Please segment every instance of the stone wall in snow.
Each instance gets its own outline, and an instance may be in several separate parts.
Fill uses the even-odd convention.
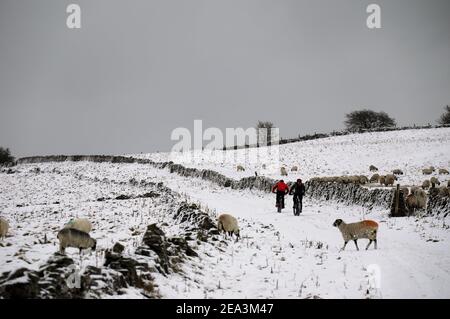
[[[171,162],[156,162],[146,159],[140,159],[122,156],[89,155],[85,156],[83,155],[69,156],[60,155],[58,156],[43,156],[22,158],[17,161],[18,164],[27,164],[49,162],[78,161],[103,162],[116,163],[134,163],[151,165],[157,168],[164,169],[168,169],[170,173],[174,173],[184,177],[197,178],[209,181],[224,187],[229,187],[233,189],[252,189],[269,192],[276,181],[270,178],[259,176],[253,176],[235,180],[212,170],[189,168],[182,165]],[[390,209],[394,194],[394,189],[386,188],[379,188],[371,189],[360,185],[324,182],[311,180],[305,183],[307,188],[307,196],[324,201],[330,200],[349,205],[360,205],[371,209],[378,207],[385,209]],[[436,214],[445,213],[450,211],[450,201],[449,197],[435,196],[429,196],[427,206],[427,212],[430,214]]]

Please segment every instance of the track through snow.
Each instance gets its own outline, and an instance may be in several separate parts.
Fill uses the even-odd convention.
[[[276,213],[273,196],[260,192],[230,190],[205,181],[188,179],[163,171],[153,171],[154,177],[162,181],[173,190],[186,193],[190,198],[219,212],[228,212],[239,218],[243,240],[235,243],[231,240],[224,253],[205,258],[203,262],[208,271],[202,275],[205,286],[211,288],[220,284],[221,289],[209,289],[208,297],[243,298],[307,298],[317,296],[323,298],[450,298],[450,232],[443,226],[444,221],[431,218],[409,218],[393,219],[387,217],[387,211],[374,211],[370,213],[361,207],[348,207],[329,202],[320,203],[305,197],[303,213],[298,217],[292,215],[292,198],[287,199],[286,209],[280,214]],[[345,251],[340,252],[343,242],[339,230],[331,226],[337,217],[352,222],[364,218],[377,220],[380,224],[378,250],[364,250],[367,240],[359,240],[360,251],[356,251],[354,244],[349,242]],[[373,268],[376,275],[370,275]]]

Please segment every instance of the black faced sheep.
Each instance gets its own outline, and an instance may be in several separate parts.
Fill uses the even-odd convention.
[[[376,173],[377,174],[373,174],[369,181],[371,182],[369,183],[375,183],[379,181],[380,177],[380,175]]]
[[[430,180],[431,185],[433,186],[437,185],[441,185],[440,184],[439,180],[435,177],[431,177]]]
[[[394,183],[397,179],[397,177],[396,176],[392,174],[387,174],[385,178],[384,183],[385,186],[394,185]]]
[[[371,165],[370,164],[369,169],[371,172],[378,171],[378,168],[373,165]]]
[[[423,180],[422,187],[424,189],[428,189],[431,185],[430,180],[425,180],[424,182]]]
[[[376,249],[377,249],[377,241],[378,223],[370,220],[366,220],[359,222],[347,224],[341,219],[337,219],[332,225],[340,230],[344,240],[344,245],[342,250],[344,250],[349,240],[353,240],[358,251],[359,249],[357,242],[358,239],[365,238],[369,239],[369,242],[365,249],[367,250],[373,241]]]

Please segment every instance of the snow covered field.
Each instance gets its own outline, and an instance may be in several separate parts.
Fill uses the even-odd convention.
[[[100,198],[113,198],[121,194],[138,195],[152,190],[152,186],[133,186],[130,180],[162,183],[180,194],[179,200],[188,199],[210,209],[212,215],[226,211],[238,217],[241,227],[242,240],[238,242],[223,239],[213,242],[192,243],[199,254],[183,264],[183,272],[166,276],[154,273],[159,293],[164,298],[325,298],[450,298],[450,233],[448,229],[448,217],[416,217],[393,219],[387,217],[387,211],[374,211],[370,213],[359,207],[348,207],[329,202],[319,202],[307,199],[301,217],[294,217],[288,207],[281,215],[275,212],[273,196],[261,192],[230,190],[202,180],[184,178],[163,170],[140,164],[76,163],[58,163],[19,165],[17,174],[1,174],[0,212],[10,220],[11,232],[0,248],[0,272],[25,267],[35,269],[57,250],[56,232],[69,218],[86,216],[92,220],[94,225],[92,236],[98,239],[98,246],[101,251],[120,241],[130,254],[141,239],[143,231],[148,224],[155,222],[169,235],[180,231],[169,212],[176,207],[155,198],[96,201]],[[344,252],[339,251],[343,243],[340,232],[331,225],[339,217],[350,223],[366,217],[380,222],[379,250],[357,251],[351,242]],[[82,269],[88,265],[102,265],[102,260],[91,254],[80,260],[77,249],[69,249],[68,253]],[[378,273],[379,289],[369,285],[370,271]],[[142,297],[134,288],[119,297]],[[360,247],[365,247],[365,241],[360,240]]]
[[[190,240],[189,245],[198,253],[198,257],[188,257],[181,266],[182,271],[165,275],[157,272],[153,273],[159,296],[166,298],[450,298],[450,235],[448,215],[389,218],[385,209],[367,210],[358,206],[346,206],[329,201],[322,202],[305,197],[303,213],[298,217],[292,215],[290,197],[282,214],[275,213],[274,195],[252,190],[233,190],[200,179],[183,177],[149,165],[117,163],[63,162],[17,165],[13,174],[0,173],[0,215],[9,220],[11,228],[9,235],[0,245],[0,273],[21,268],[37,269],[58,249],[57,232],[72,217],[88,217],[93,223],[92,237],[97,238],[99,254],[85,254],[81,259],[77,249],[68,249],[68,255],[73,258],[80,269],[103,265],[104,251],[120,241],[125,247],[125,254],[132,256],[148,224],[155,223],[169,236],[178,236],[182,230],[178,221],[173,218],[173,213],[183,201],[196,203],[214,219],[219,213],[228,212],[237,217],[240,223],[242,240],[235,242],[219,236],[207,241]],[[397,168],[405,170],[400,183],[417,183],[423,179],[420,169],[429,165],[448,168],[450,156],[450,128],[350,135],[280,146],[282,162],[287,167],[298,165],[302,177],[348,174],[368,174],[368,165],[377,165],[383,174]],[[378,250],[357,251],[350,242],[345,251],[340,251],[343,241],[340,232],[331,225],[338,217],[350,223],[365,218],[379,222]],[[246,167],[247,171],[237,173],[233,166],[213,166],[204,155],[204,164],[194,163],[193,167],[213,169],[235,178],[251,175],[260,167]],[[143,298],[138,288],[130,288],[119,295],[105,295],[106,298]],[[172,190],[170,196],[141,196],[159,190],[158,182]],[[149,154],[144,156],[157,161],[167,160],[167,154]],[[266,176],[279,177],[277,170],[267,171]],[[130,199],[118,200],[119,195],[128,195]],[[363,249],[367,241],[360,240],[359,246]]]
[[[431,129],[418,129],[384,132],[379,132],[345,135],[281,145],[279,147],[279,162],[271,158],[263,158],[259,161],[247,160],[255,149],[226,151],[228,155],[224,155],[224,151],[211,151],[197,152],[188,159],[178,154],[164,153],[136,154],[131,156],[151,159],[158,162],[171,160],[189,167],[214,170],[227,176],[237,179],[248,176],[253,176],[256,172],[261,175],[277,179],[281,178],[280,171],[281,166],[286,167],[293,179],[300,175],[305,181],[311,177],[326,176],[353,175],[365,175],[369,177],[374,173],[369,171],[369,166],[374,165],[380,169],[379,174],[383,175],[390,173],[395,169],[401,169],[405,174],[399,177],[399,183],[407,185],[421,185],[424,179],[434,176],[443,181],[449,180],[450,176],[439,176],[436,171],[432,176],[423,177],[421,169],[431,167],[450,169],[450,128],[435,128]],[[242,165],[245,169],[244,173],[236,170],[237,165]],[[290,171],[293,166],[297,166],[299,171],[295,173]],[[262,168],[266,163],[266,169]]]

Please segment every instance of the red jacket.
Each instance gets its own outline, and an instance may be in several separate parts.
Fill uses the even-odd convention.
[[[283,182],[278,182],[273,186],[272,191],[273,192],[278,191],[282,192],[287,193],[289,192],[289,188],[287,184]]]

